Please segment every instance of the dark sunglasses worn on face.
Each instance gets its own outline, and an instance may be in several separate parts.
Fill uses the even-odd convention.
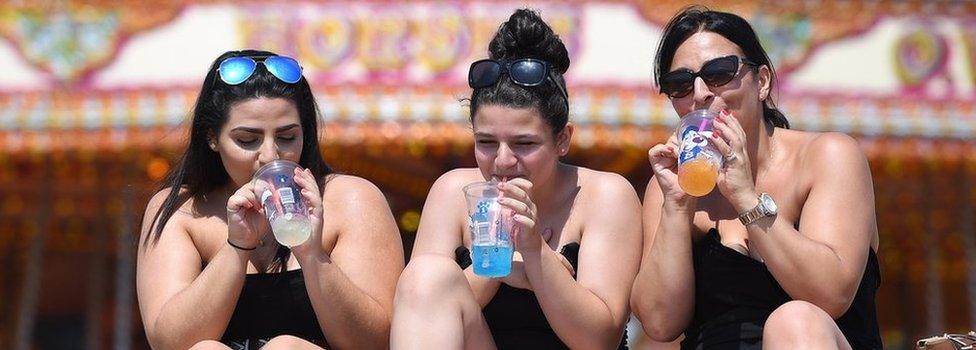
[[[502,74],[506,74],[512,82],[521,86],[531,87],[541,85],[548,79],[552,81],[567,102],[568,108],[568,94],[564,86],[558,83],[554,76],[549,63],[542,60],[525,58],[507,62],[490,59],[479,60],[471,64],[468,76],[469,87],[476,89],[491,86],[497,83]]]
[[[659,81],[660,85],[660,91],[672,98],[678,98],[685,97],[694,90],[694,82],[697,77],[701,77],[706,84],[711,87],[717,87],[722,86],[728,83],[738,74],[739,68],[741,63],[753,66],[759,65],[746,59],[732,55],[713,59],[704,63],[698,72],[693,72],[687,69],[681,69],[664,74]]]
[[[293,84],[301,80],[302,76],[302,68],[296,60],[290,57],[282,56],[241,56],[239,57],[231,57],[224,60],[219,64],[218,72],[221,80],[228,85],[237,85],[242,83],[252,76],[256,69],[258,63],[262,63],[270,73],[280,80],[289,84]]]

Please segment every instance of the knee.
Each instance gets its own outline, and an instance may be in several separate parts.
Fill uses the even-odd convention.
[[[819,337],[831,334],[834,327],[834,321],[824,310],[817,306],[805,301],[794,300],[781,305],[770,314],[764,326],[764,342],[781,340],[796,344],[796,341],[804,342],[809,337]]]
[[[272,338],[261,348],[266,350],[287,349],[291,349],[306,348],[310,343],[300,338],[294,336],[288,335],[283,335]]]
[[[199,342],[192,346],[189,350],[221,350],[230,349],[229,347],[217,341],[211,340],[205,340],[200,342]]]
[[[443,297],[457,287],[463,285],[459,282],[465,282],[463,272],[454,260],[444,256],[427,254],[413,257],[401,274],[396,290],[396,303],[416,301],[421,302],[435,300]]]

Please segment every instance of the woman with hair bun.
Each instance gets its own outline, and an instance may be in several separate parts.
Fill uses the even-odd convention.
[[[638,268],[641,242],[640,204],[634,188],[621,176],[563,163],[560,158],[567,154],[574,128],[568,121],[569,105],[563,75],[571,64],[564,43],[534,11],[518,9],[498,30],[489,46],[489,59],[474,62],[469,73],[471,121],[475,140],[474,153],[479,168],[456,169],[441,176],[431,188],[424,208],[411,261],[403,273],[396,292],[391,339],[393,349],[523,348],[534,349],[574,348],[583,349],[624,348],[624,329],[629,316],[628,295]],[[496,180],[504,198],[498,202],[513,214],[516,252],[510,275],[502,278],[484,278],[473,274],[469,257],[471,245],[463,187],[471,183]]]

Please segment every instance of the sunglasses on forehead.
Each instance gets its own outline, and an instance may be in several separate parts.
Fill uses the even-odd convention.
[[[733,55],[713,59],[704,63],[698,72],[693,72],[687,69],[681,69],[664,74],[659,81],[660,87],[660,91],[671,98],[680,98],[686,96],[694,90],[694,82],[697,77],[701,77],[706,84],[711,87],[717,87],[722,86],[728,83],[738,74],[740,63],[753,66],[759,65],[747,59]]]
[[[284,56],[241,56],[224,59],[219,65],[218,70],[220,79],[225,83],[229,85],[237,85],[242,83],[251,77],[256,70],[258,63],[263,64],[270,73],[281,81],[291,84],[293,84],[301,80],[302,76],[302,68],[296,60],[290,57]]]
[[[553,75],[550,64],[543,60],[524,58],[506,62],[490,59],[479,60],[471,64],[468,76],[468,83],[471,88],[476,89],[491,86],[497,83],[502,74],[506,74],[513,83],[521,86],[532,87],[541,85],[548,79],[552,81],[566,101],[568,110],[568,94],[566,90]]]

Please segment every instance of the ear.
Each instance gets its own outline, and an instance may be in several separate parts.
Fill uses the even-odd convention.
[[[217,138],[211,130],[207,134],[207,142],[212,151],[216,152],[217,150]]]
[[[771,79],[772,75],[770,70],[767,65],[763,65],[759,67],[758,72],[759,94],[759,99],[764,102],[769,96],[772,84]]]
[[[572,136],[575,130],[575,125],[571,122],[567,122],[566,126],[556,136],[556,148],[558,153],[560,157],[567,155],[571,142]]]

